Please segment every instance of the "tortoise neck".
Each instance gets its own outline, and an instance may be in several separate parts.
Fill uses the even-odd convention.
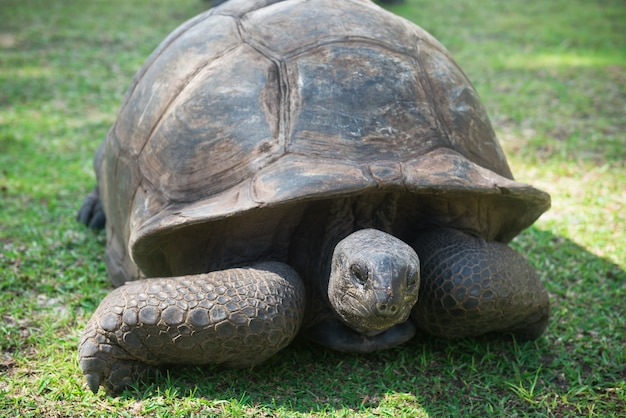
[[[333,255],[336,245],[353,232],[363,229],[372,228],[391,233],[396,213],[398,195],[391,193],[374,193],[311,203],[310,207],[305,212],[293,238],[289,258],[289,262],[299,273],[303,278],[307,286],[307,290],[328,305],[328,285]]]

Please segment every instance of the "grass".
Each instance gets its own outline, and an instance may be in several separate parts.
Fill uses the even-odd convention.
[[[626,8],[621,0],[484,1],[472,0],[410,1],[390,9],[420,24],[446,45],[479,90],[517,178],[551,192],[554,208],[512,243],[537,267],[551,294],[554,314],[545,336],[534,342],[519,343],[506,338],[485,337],[451,342],[422,336],[395,350],[364,356],[328,352],[299,341],[259,368],[234,371],[215,367],[162,370],[148,383],[140,384],[115,398],[89,392],[75,362],[77,338],[91,313],[110,288],[103,265],[104,237],[81,228],[72,218],[84,194],[95,183],[90,162],[94,150],[114,120],[123,94],[135,71],[169,31],[207,6],[198,0],[169,1],[161,0],[86,2],[77,1],[3,0],[0,6],[0,410],[2,416],[351,416],[584,416],[595,417],[626,415],[626,163]]]

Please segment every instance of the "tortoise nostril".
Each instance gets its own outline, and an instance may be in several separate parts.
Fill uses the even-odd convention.
[[[391,316],[395,315],[398,311],[398,306],[394,304],[381,303],[377,303],[376,306],[377,313],[382,316]]]

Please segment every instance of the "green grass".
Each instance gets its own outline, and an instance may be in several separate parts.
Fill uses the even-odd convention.
[[[76,363],[76,344],[85,322],[110,288],[103,265],[104,236],[83,229],[72,220],[83,196],[94,183],[90,157],[114,120],[126,87],[145,58],[174,27],[206,7],[200,0],[80,1],[2,0],[0,10],[0,416],[181,416],[216,415],[239,416],[588,416],[593,417],[624,416],[626,412],[626,110],[626,7],[622,0],[481,1],[475,0],[408,1],[390,9],[420,24],[447,46],[480,92],[517,178],[551,192],[554,207],[512,244],[531,259],[550,291],[554,314],[545,336],[534,342],[518,343],[509,339],[488,337],[452,342],[422,336],[395,350],[364,356],[325,351],[298,341],[258,368],[234,371],[214,367],[163,370],[147,383],[131,388],[119,397],[90,394]]]

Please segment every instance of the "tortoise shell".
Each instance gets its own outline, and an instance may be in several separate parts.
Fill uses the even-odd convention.
[[[549,195],[532,187],[515,181],[476,90],[443,46],[423,29],[365,0],[296,0],[274,1],[231,0],[184,23],[162,42],[135,77],[115,123],[97,154],[96,167],[108,227],[107,266],[115,284],[145,275],[149,277],[196,273],[261,258],[286,259],[291,235],[312,203],[352,196],[392,193],[400,195],[395,236],[429,221],[468,231],[490,240],[509,241],[550,206]]]

